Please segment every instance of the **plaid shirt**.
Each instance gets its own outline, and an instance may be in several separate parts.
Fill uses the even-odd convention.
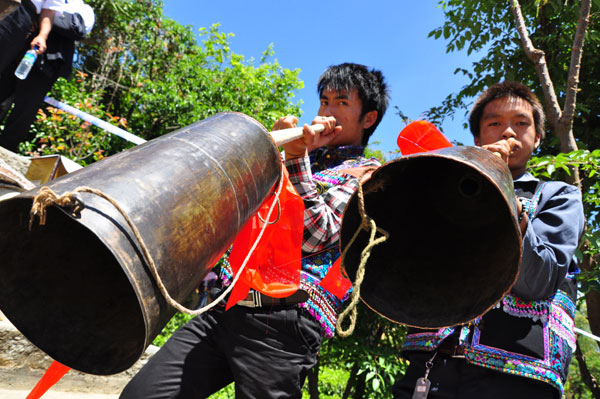
[[[338,243],[342,216],[344,210],[350,198],[357,188],[358,182],[357,178],[343,172],[344,169],[367,166],[379,167],[380,163],[374,159],[365,159],[362,155],[365,148],[356,146],[331,147],[324,147],[311,152],[310,157],[298,158],[284,161],[290,176],[290,180],[304,201],[305,208],[304,221],[304,234],[302,248],[303,253],[314,253]]]
[[[362,157],[364,147],[346,146],[329,148],[324,147],[311,152],[310,157],[289,160],[285,162],[292,183],[304,201],[305,206],[304,223],[304,234],[302,248],[303,255],[300,288],[309,293],[309,299],[298,306],[305,309],[321,324],[323,336],[331,338],[334,334],[337,315],[348,295],[342,300],[324,289],[319,284],[340,254],[338,242],[340,233],[342,215],[348,202],[358,186],[358,179],[343,170],[351,168],[373,166],[381,166],[377,160]]]

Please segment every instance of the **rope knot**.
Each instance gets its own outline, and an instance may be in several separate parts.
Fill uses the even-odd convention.
[[[48,206],[57,205],[66,210],[73,216],[78,218],[82,209],[84,208],[84,204],[77,190],[73,192],[67,192],[59,196],[54,191],[45,185],[40,190],[34,199],[30,213],[29,230],[31,231],[36,214],[39,218],[39,225],[45,225],[46,221],[46,209]]]

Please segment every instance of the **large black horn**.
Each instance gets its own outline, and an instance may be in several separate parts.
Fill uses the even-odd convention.
[[[518,274],[521,251],[521,238],[516,213],[516,206],[511,175],[505,163],[493,153],[476,147],[453,147],[401,157],[388,163],[376,170],[363,186],[366,214],[375,220],[377,226],[390,233],[387,241],[374,247],[366,265],[366,274],[360,290],[363,302],[376,312],[392,321],[416,327],[435,328],[456,325],[468,322],[483,314],[493,306],[510,290]],[[362,222],[356,192],[348,204],[343,217],[341,236],[342,250],[346,247]],[[351,278],[355,278],[362,251],[368,243],[369,235],[363,230],[349,249],[345,261],[345,268]]]
[[[166,303],[149,271],[138,242],[122,215],[106,199],[84,192],[79,195],[85,206],[78,217],[55,205],[48,207],[46,224],[42,226],[35,222],[30,232],[28,227],[32,202],[39,188],[0,202],[0,309],[27,338],[53,358],[69,367],[92,374],[112,374],[127,369],[137,360],[175,311]],[[280,177],[281,163],[278,150],[265,128],[255,120],[242,114],[225,112],[101,161],[47,184],[58,195],[83,186],[92,187],[115,199],[133,221],[157,266],[161,278],[171,296],[180,303],[185,300],[227,248],[248,219],[260,206]]]

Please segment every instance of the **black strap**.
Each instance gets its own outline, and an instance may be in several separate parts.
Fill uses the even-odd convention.
[[[79,13],[70,13],[64,12],[61,16],[58,15],[55,17],[52,29],[53,32],[62,36],[69,39],[76,40],[81,40],[86,37],[85,24],[83,18]]]

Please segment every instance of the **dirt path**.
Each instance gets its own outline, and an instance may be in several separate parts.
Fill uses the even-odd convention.
[[[51,389],[43,395],[41,399],[118,399],[118,395],[99,394],[91,393],[84,393],[64,392],[56,391],[53,389]],[[9,390],[0,388],[0,399],[25,399],[28,394],[29,394],[30,390]]]
[[[51,359],[25,339],[0,313],[0,399],[25,399],[28,394],[37,383],[51,363]],[[112,376],[99,376],[81,373],[74,370],[69,371],[63,378],[44,395],[41,399],[117,399],[119,394],[127,383],[158,348],[151,346],[137,363],[127,371]]]

